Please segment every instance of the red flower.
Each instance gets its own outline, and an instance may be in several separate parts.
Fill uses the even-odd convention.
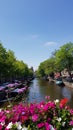
[[[68,101],[68,98],[65,98],[61,100],[60,103],[60,107],[64,107]]]
[[[26,116],[21,116],[21,122],[23,123],[28,120],[28,117]]]

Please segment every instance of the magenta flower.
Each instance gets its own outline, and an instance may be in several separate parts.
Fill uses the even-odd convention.
[[[70,123],[71,126],[73,126],[73,120],[71,120]]]
[[[73,115],[73,109],[70,110],[71,115]]]
[[[39,129],[45,126],[45,124],[46,123],[42,122],[37,125],[37,126]]]
[[[49,104],[45,104],[44,107],[44,111],[47,111],[49,107]]]
[[[50,98],[50,96],[45,96],[45,99],[49,100]]]
[[[50,122],[51,120],[52,119],[48,117],[47,122]]]
[[[37,109],[37,104],[32,104],[31,102],[29,109],[31,115],[33,115],[34,114],[36,109]]]
[[[45,130],[50,130],[50,126],[46,121],[45,124]]]
[[[18,124],[19,121],[22,128],[23,126],[22,130],[24,129],[24,125],[28,127],[29,124],[30,129],[33,129],[32,127],[34,126],[34,130],[35,130],[37,126],[38,129],[53,130],[57,130],[57,126],[60,127],[58,129],[62,129],[63,127],[63,123],[67,124],[68,128],[72,128],[73,126],[73,109],[71,109],[68,107],[66,107],[66,106],[61,109],[59,104],[56,105],[54,102],[50,101],[49,102],[33,103],[28,104],[24,104],[20,103],[20,104],[14,106],[12,109],[9,110],[5,109],[7,110],[0,109],[0,130],[10,130],[9,126],[11,121],[12,125],[12,126]],[[21,88],[21,90],[25,91],[25,88]],[[58,121],[57,119],[59,119],[60,117],[62,121]],[[64,116],[63,116],[66,111],[65,118],[64,117]],[[63,108],[64,111],[62,111]],[[60,102],[63,103],[65,102]],[[64,99],[63,101],[65,101]],[[17,125],[16,127],[18,127]],[[60,112],[61,111],[61,114]],[[59,123],[59,126],[58,125]]]
[[[50,101],[48,103],[49,108],[54,109],[55,109],[56,106],[54,102]]]
[[[2,125],[0,125],[0,130],[2,130]]]
[[[38,114],[34,114],[32,117],[32,121],[35,122],[38,120],[39,115]]]

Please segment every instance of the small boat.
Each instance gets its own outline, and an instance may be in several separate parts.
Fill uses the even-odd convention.
[[[14,82],[10,83],[4,83],[0,85],[0,103],[10,100],[11,100],[15,97],[21,95],[26,94],[27,90],[28,90],[28,86],[27,86],[21,82],[16,83],[18,82],[16,82],[12,83]]]
[[[57,85],[64,85],[62,78],[59,78],[55,79],[56,86]]]
[[[21,94],[26,93],[26,92],[28,88],[26,85],[25,87],[21,88],[17,88],[12,91],[11,91],[10,95],[12,96],[10,97],[16,97],[16,96]]]

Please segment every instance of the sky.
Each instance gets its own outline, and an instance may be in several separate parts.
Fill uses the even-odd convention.
[[[42,62],[48,59],[54,51],[58,49],[66,43],[71,42],[69,41],[73,42],[73,0],[0,0],[0,41],[7,50],[9,49],[14,51],[15,55],[18,60],[23,60],[28,66],[29,67],[34,66],[32,67],[36,70],[40,64]]]

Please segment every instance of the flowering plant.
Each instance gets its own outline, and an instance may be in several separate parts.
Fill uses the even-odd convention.
[[[8,110],[9,109],[2,110],[4,109],[0,109],[0,130],[73,130],[73,109],[72,109],[68,106],[66,106],[66,104],[68,100],[67,98],[63,99],[60,102],[58,99],[54,101],[50,101],[50,97],[48,96],[46,96],[47,101],[38,103],[22,104],[16,105],[12,108]]]

